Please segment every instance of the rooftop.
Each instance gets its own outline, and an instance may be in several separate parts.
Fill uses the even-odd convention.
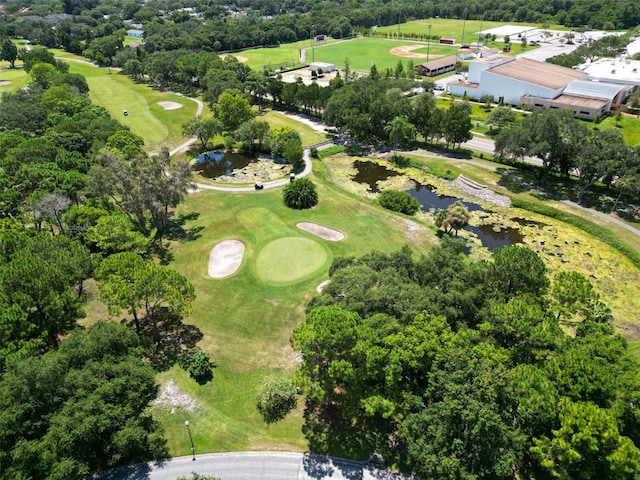
[[[553,104],[560,104],[573,106],[578,107],[584,107],[594,109],[600,109],[606,106],[608,102],[605,100],[596,99],[572,95],[563,94],[553,100]]]
[[[585,77],[585,73],[576,71],[572,69],[544,62],[540,62],[525,58],[517,58],[516,60],[500,65],[491,68],[486,71],[550,89],[557,90],[564,87],[572,81]]]
[[[450,56],[444,57],[432,61],[423,63],[418,65],[426,69],[433,70],[455,64],[458,58],[454,55]]]
[[[613,84],[604,82],[583,80],[576,80],[568,85],[563,92],[563,94],[574,95],[610,100],[614,99],[624,87],[619,84]]]
[[[578,68],[587,74],[591,77],[619,83],[623,83],[627,82],[636,85],[640,85],[640,61],[634,60],[622,60],[607,58],[590,63],[583,64]]]

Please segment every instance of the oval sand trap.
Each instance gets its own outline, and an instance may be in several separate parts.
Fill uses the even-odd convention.
[[[174,110],[182,108],[183,106],[181,103],[169,101],[162,101],[157,103],[165,110]]]
[[[258,255],[256,261],[257,276],[263,281],[277,285],[291,284],[303,280],[316,273],[328,263],[329,255],[323,246],[314,240],[302,237],[285,237],[273,241],[264,246]]]
[[[344,234],[340,232],[317,224],[308,222],[301,222],[297,224],[297,227],[303,230],[318,236],[325,240],[334,241],[339,241],[344,239]]]
[[[226,240],[219,243],[211,250],[208,268],[208,276],[215,278],[221,278],[229,276],[236,272],[242,261],[245,248],[244,244],[237,240]]]

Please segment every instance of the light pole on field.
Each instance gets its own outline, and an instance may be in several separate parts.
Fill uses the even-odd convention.
[[[430,23],[428,26],[428,39],[427,56],[426,61],[428,64],[429,60],[430,47],[431,31],[432,26]]]
[[[195,448],[190,429],[190,422],[187,420],[184,421],[185,425],[188,431],[189,436],[191,444],[192,456],[192,461],[194,461],[196,460],[195,453]]]

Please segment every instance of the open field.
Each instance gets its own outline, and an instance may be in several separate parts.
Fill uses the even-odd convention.
[[[332,63],[341,68],[345,68],[345,60],[348,59],[350,69],[363,72],[369,72],[372,65],[376,65],[379,72],[389,68],[394,70],[400,59],[406,66],[408,59],[393,55],[390,51],[394,48],[409,45],[423,45],[426,53],[426,42],[414,42],[407,40],[393,40],[371,37],[364,37],[315,48],[315,57],[316,61]],[[430,49],[430,59],[434,60],[442,56],[455,55],[457,48],[452,46],[440,45],[432,43]],[[425,59],[413,59],[414,65],[425,62]]]
[[[431,35],[443,38],[451,38],[455,39],[457,43],[470,43],[478,40],[478,32],[496,28],[506,24],[515,25],[532,26],[541,28],[542,24],[530,23],[506,22],[497,22],[474,20],[465,21],[458,19],[432,18],[431,19],[417,20],[399,24],[399,28],[397,24],[378,28],[375,33],[380,33],[392,35],[397,35],[399,29],[401,36],[408,36],[415,35],[427,35],[429,31],[429,25],[431,25]],[[569,27],[554,25],[550,25],[549,30],[564,30],[569,31]],[[511,38],[512,43],[519,42],[518,38]]]
[[[250,49],[235,53],[229,54],[237,57],[242,56],[248,59],[246,63],[254,70],[260,71],[266,66],[270,65],[272,69],[279,68],[290,68],[294,65],[299,65],[300,49],[311,47],[310,39],[287,44],[283,44],[277,47],[261,48]],[[324,44],[329,44],[336,41],[330,39]],[[312,61],[309,55],[307,62]]]
[[[184,431],[184,420],[189,418],[198,451],[249,450],[253,449],[304,450],[306,446],[302,433],[301,407],[282,422],[267,428],[255,408],[257,390],[266,377],[275,374],[292,374],[298,362],[289,342],[291,331],[304,319],[304,302],[314,293],[318,284],[326,279],[329,264],[335,256],[360,255],[375,249],[390,252],[409,242],[418,251],[437,239],[434,232],[421,227],[419,235],[407,226],[404,220],[336,189],[331,183],[315,175],[320,202],[318,206],[308,211],[293,211],[283,206],[281,189],[246,193],[230,193],[203,191],[190,195],[180,209],[181,214],[195,216],[184,228],[198,230],[195,240],[172,243],[174,258],[171,266],[185,275],[194,284],[197,296],[192,314],[184,321],[195,324],[205,336],[198,346],[211,354],[218,367],[211,382],[201,387],[177,368],[160,375],[161,382],[171,377],[180,390],[196,399],[200,406],[193,415],[178,409],[174,414],[167,412],[160,414],[173,455],[181,455],[189,453],[188,439]],[[242,241],[246,247],[242,263],[236,275],[218,280],[207,277],[207,264],[211,248],[219,242],[231,238]],[[285,260],[276,258],[283,255],[281,242],[296,246],[295,261],[312,264],[312,269],[299,278],[288,278]],[[343,232],[346,236],[343,241],[326,241],[295,226],[302,221],[314,222]],[[273,276],[286,280],[282,286]],[[314,166],[322,176],[320,163]],[[320,262],[315,258],[322,251]],[[273,261],[280,265],[273,268]]]

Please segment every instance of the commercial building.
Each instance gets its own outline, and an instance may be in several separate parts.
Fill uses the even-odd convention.
[[[493,101],[533,108],[554,109],[571,109],[577,117],[591,119],[617,108],[625,101],[629,94],[635,87],[626,81],[614,82],[607,78],[593,76],[586,72],[525,58],[516,58],[498,54],[489,56],[470,62],[468,75],[464,78],[448,83],[447,88],[450,93],[457,96],[466,95],[471,98],[492,97]]]

